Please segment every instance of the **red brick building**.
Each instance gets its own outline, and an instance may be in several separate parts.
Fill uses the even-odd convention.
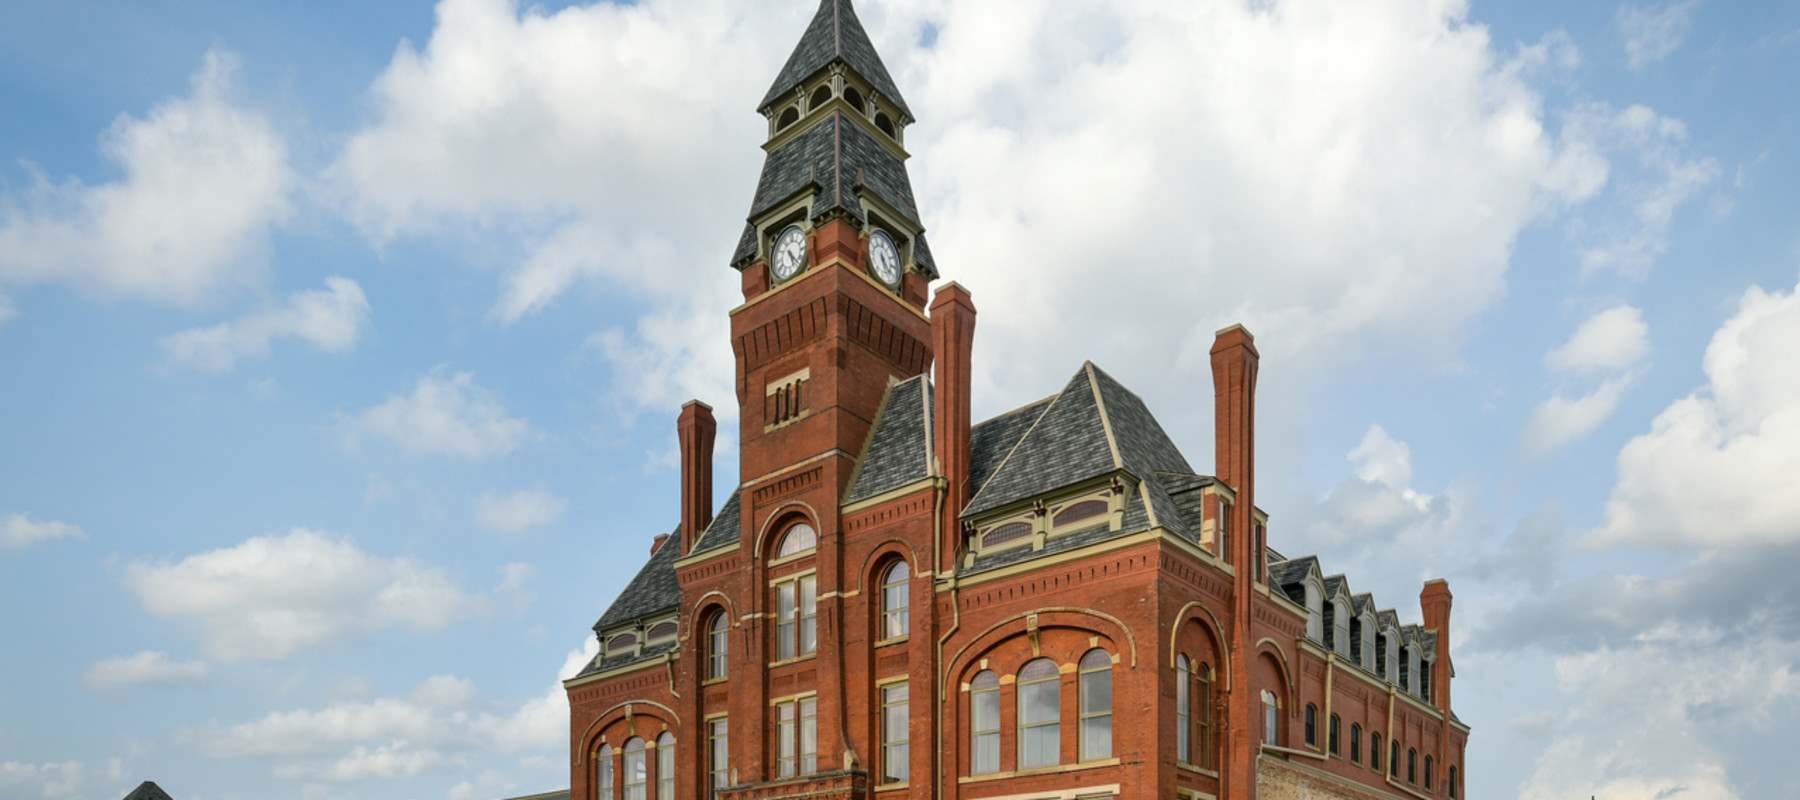
[[[681,527],[656,539],[647,563],[595,625],[602,651],[567,687],[571,710],[571,796],[580,800],[772,800],[776,798],[1135,798],[1461,798],[1467,728],[1451,713],[1450,590],[1434,580],[1419,594],[1424,625],[1407,625],[1311,558],[1286,559],[1269,548],[1267,517],[1255,504],[1255,390],[1259,356],[1248,330],[1221,330],[1212,349],[1217,438],[1213,475],[1197,473],[1139,397],[1089,362],[1045,399],[982,422],[971,420],[971,360],[977,311],[968,292],[951,282],[927,294],[938,274],[907,177],[904,134],[913,117],[846,0],[825,0],[759,109],[770,121],[766,163],[732,267],[740,272],[745,303],[731,311],[742,479],[715,508],[711,466],[716,426],[710,407],[694,401],[680,410]]]

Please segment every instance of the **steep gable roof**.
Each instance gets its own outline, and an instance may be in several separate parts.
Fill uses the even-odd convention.
[[[122,800],[172,800],[172,798],[153,781],[144,781]]]
[[[857,16],[850,0],[822,0],[814,17],[758,108],[762,113],[813,75],[835,62],[843,62],[863,78],[910,119],[912,115]]]
[[[696,554],[722,548],[739,542],[741,537],[740,492],[734,488],[728,496],[724,504],[697,540],[690,552]]]
[[[912,483],[931,475],[931,390],[924,374],[890,386],[877,415],[845,502],[853,503]]]
[[[675,537],[680,536],[678,527],[671,535],[671,539],[658,548],[593,627],[597,633],[605,628],[665,609],[677,607],[679,601],[679,586],[677,582],[674,567],[680,548]]]

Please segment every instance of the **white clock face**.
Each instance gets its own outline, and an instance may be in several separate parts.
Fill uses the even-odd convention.
[[[876,231],[870,238],[868,248],[871,269],[874,275],[881,281],[891,287],[899,285],[902,272],[897,249],[891,238],[884,231]]]
[[[806,255],[806,240],[804,232],[797,226],[789,226],[777,238],[771,259],[771,267],[777,281],[787,280],[799,272]]]

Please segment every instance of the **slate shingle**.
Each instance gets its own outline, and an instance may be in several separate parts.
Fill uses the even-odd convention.
[[[741,536],[741,528],[739,492],[734,488],[721,508],[699,538],[690,552],[694,554],[702,553],[736,544]]]
[[[809,78],[836,61],[843,61],[910,119],[911,113],[856,15],[850,0],[822,0],[818,11],[758,108],[762,113]]]
[[[671,539],[653,553],[645,565],[595,624],[594,630],[598,632],[608,627],[666,609],[677,607],[679,600],[679,589],[674,568],[680,549],[673,537],[680,536],[678,527],[671,535]]]
[[[144,781],[122,800],[172,800],[172,798],[153,781]]]
[[[931,419],[928,411],[932,394],[925,376],[921,375],[889,387],[888,392],[871,432],[853,484],[845,499],[846,504],[859,501],[928,477],[931,471],[930,459]]]

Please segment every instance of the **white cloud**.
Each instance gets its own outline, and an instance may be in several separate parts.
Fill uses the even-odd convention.
[[[87,534],[79,527],[71,524],[55,521],[37,522],[22,514],[10,514],[0,519],[0,549],[19,550],[40,542],[63,538],[85,539]]]
[[[334,276],[326,279],[325,290],[302,291],[291,294],[282,308],[248,314],[236,320],[208,328],[187,330],[163,338],[160,343],[171,362],[185,366],[215,372],[230,369],[239,358],[265,356],[273,339],[285,338],[302,339],[327,352],[347,352],[353,349],[369,318],[370,307],[360,286],[353,280]]]
[[[1599,241],[1582,247],[1581,253],[1583,274],[1609,269],[1631,278],[1644,278],[1653,262],[1667,250],[1670,225],[1676,209],[1719,176],[1721,170],[1713,158],[1691,158],[1683,152],[1688,134],[1683,121],[1660,115],[1648,107],[1634,105],[1618,111],[1604,104],[1587,104],[1569,113],[1560,136],[1566,148],[1573,152],[1628,157],[1638,170],[1625,178],[1622,170],[1612,169],[1619,205],[1605,207],[1602,211],[1620,210],[1624,213],[1606,214],[1577,226],[1584,237]]]
[[[1678,49],[1691,31],[1692,24],[1691,15],[1699,0],[1686,0],[1674,3],[1645,7],[1629,4],[1622,5],[1617,12],[1616,23],[1625,46],[1630,69],[1639,70],[1651,63],[1662,60]]]
[[[1622,305],[1596,313],[1582,323],[1569,341],[1546,354],[1543,362],[1553,370],[1579,373],[1615,372],[1636,365],[1645,359],[1649,352],[1648,328],[1640,309],[1627,305]]]
[[[189,304],[205,299],[223,286],[260,283],[266,273],[270,230],[289,213],[288,197],[294,183],[283,139],[266,117],[233,102],[232,76],[238,59],[215,50],[192,78],[192,94],[160,104],[142,119],[121,115],[102,138],[101,152],[124,172],[120,181],[91,186],[73,178],[56,185],[39,174],[35,188],[21,195],[0,198],[0,282],[18,284],[49,282],[70,284],[97,295]]]
[[[444,570],[407,557],[387,559],[367,554],[348,540],[305,529],[295,529],[287,535],[252,538],[236,546],[194,555],[174,564],[134,562],[125,568],[124,582],[151,614],[194,621],[202,628],[206,650],[216,658],[231,660],[245,658],[276,659],[347,636],[400,628],[432,632],[484,611],[486,598],[462,591]]]
[[[321,709],[274,712],[254,721],[223,727],[213,724],[184,733],[202,755],[215,758],[251,758],[272,760],[277,777],[339,783],[409,777],[443,765],[467,766],[476,754],[504,754],[538,750],[565,751],[569,724],[567,696],[558,679],[541,694],[499,713],[483,710],[496,704],[483,701],[471,680],[448,674],[430,677],[406,695],[361,702],[338,702]],[[591,636],[584,649],[570,652],[560,675],[573,676],[598,650]]]
[[[569,504],[566,500],[542,490],[522,490],[506,495],[485,494],[477,501],[476,518],[481,525],[500,532],[515,534],[530,528],[554,522],[567,510]]]
[[[0,789],[0,793],[10,797],[38,796],[52,798],[76,796],[83,787],[85,774],[83,765],[79,762],[46,763],[39,765],[9,761],[0,763]]]
[[[208,673],[208,666],[202,661],[176,662],[162,651],[142,651],[133,656],[105,658],[92,664],[84,673],[83,680],[91,689],[108,690],[131,686],[196,684],[204,681]]]
[[[354,422],[356,430],[386,437],[414,455],[436,455],[478,460],[509,453],[536,433],[524,418],[510,418],[491,392],[474,384],[472,373],[457,373],[446,379],[440,373],[420,377],[410,396],[391,396],[384,402],[361,413]]]
[[[1554,394],[1535,407],[1526,421],[1521,444],[1528,453],[1542,455],[1586,436],[1611,417],[1626,392],[1637,382],[1643,372],[1635,371],[1607,379],[1591,392],[1571,398],[1561,392]]]
[[[1355,475],[1364,481],[1384,483],[1391,488],[1404,489],[1410,484],[1412,473],[1410,463],[1410,447],[1405,443],[1394,440],[1379,424],[1371,426],[1360,443],[1345,457],[1356,465]]]
[[[1784,293],[1753,287],[1742,296],[1736,313],[1715,332],[1702,363],[1709,382],[1703,389],[1671,404],[1654,420],[1649,431],[1631,440],[1618,455],[1618,479],[1607,505],[1605,520],[1592,537],[1592,544],[1658,547],[1701,547],[1800,542],[1800,492],[1795,492],[1795,476],[1800,475],[1800,347],[1800,291]]]

